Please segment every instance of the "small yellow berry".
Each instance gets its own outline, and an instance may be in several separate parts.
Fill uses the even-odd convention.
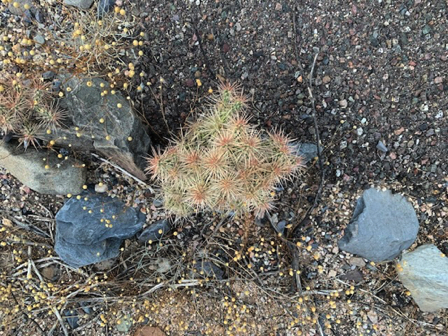
[[[145,55],[144,54],[143,51],[139,50],[141,51],[138,51],[138,55],[141,56]]]
[[[100,118],[99,121],[100,123],[104,123],[105,121],[105,119],[104,118]]]
[[[126,13],[127,12],[123,9],[122,9],[119,11],[120,15],[124,16]]]
[[[201,87],[202,85],[202,83],[200,79],[196,79],[196,83],[198,87]]]
[[[50,166],[49,165],[45,165],[44,168],[46,169],[50,169]]]
[[[122,108],[122,104],[120,103],[118,103],[117,106],[118,108]]]
[[[51,134],[51,130],[49,129],[47,129],[46,132],[46,134]]]
[[[90,81],[89,81],[85,84],[89,87],[90,87],[94,84]]]
[[[111,141],[111,137],[108,135],[104,138],[109,141],[110,139]]]
[[[68,193],[70,194],[67,194],[67,197],[70,198],[72,197],[72,194]]]

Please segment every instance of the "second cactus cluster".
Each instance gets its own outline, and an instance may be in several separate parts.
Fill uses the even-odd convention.
[[[274,189],[277,184],[298,174],[301,164],[301,158],[294,154],[291,139],[279,131],[263,133],[250,124],[246,111],[247,107],[246,98],[237,86],[229,84],[222,84],[203,114],[193,123],[187,126],[181,136],[162,152],[156,152],[148,161],[148,172],[160,183],[160,192],[166,209],[172,211],[176,216],[184,217],[199,211],[209,210],[223,213],[246,214],[252,212],[258,217],[262,217],[268,211],[272,210],[275,193]]]

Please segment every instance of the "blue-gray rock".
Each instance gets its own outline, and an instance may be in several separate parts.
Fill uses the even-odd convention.
[[[145,215],[133,208],[125,207],[124,203],[119,200],[106,196],[85,193],[80,200],[73,198],[65,203],[56,216],[56,229],[55,250],[62,260],[69,265],[73,267],[80,267],[100,262],[118,256],[121,243],[125,239],[133,237],[137,232],[141,230],[145,221]]]
[[[359,255],[369,260],[377,262],[391,260],[397,256],[405,249],[409,248],[416,239],[419,227],[419,223],[412,205],[402,196],[397,194],[393,195],[389,190],[382,191],[372,188],[365,191],[361,198],[359,198],[351,221],[345,231],[345,235],[339,242],[339,248],[348,252]]]
[[[158,240],[168,233],[171,229],[171,226],[168,220],[164,219],[155,222],[148,227],[144,229],[142,233],[139,235],[138,240],[141,243],[147,243],[151,240],[153,242]],[[161,229],[161,234],[160,232]]]
[[[303,143],[299,144],[295,144],[295,154],[301,156],[303,159],[304,163],[310,162],[311,161],[316,157],[318,156],[318,152],[316,144],[308,143]]]
[[[388,149],[387,148],[382,141],[378,141],[376,148],[382,152],[387,153]]]
[[[98,2],[97,11],[97,16],[100,18],[102,18],[104,14],[105,14],[115,7],[115,0],[101,0]]]
[[[75,310],[64,310],[63,312],[63,316],[71,328],[71,329],[75,329],[79,327],[78,321],[79,323],[78,314]]]
[[[400,280],[406,288],[410,291],[413,298],[421,310],[427,312],[434,312],[444,308],[448,308],[448,258],[435,246],[430,244],[421,246],[409,253],[404,253],[399,263],[397,263],[397,271]]]

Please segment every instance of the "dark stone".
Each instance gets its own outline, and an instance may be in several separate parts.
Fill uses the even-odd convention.
[[[64,262],[73,267],[80,267],[100,262],[118,256],[120,246],[123,240],[131,237],[141,230],[145,219],[145,215],[134,208],[128,208],[119,200],[106,196],[85,193],[80,200],[73,198],[66,202],[56,216],[56,229],[55,250]]]
[[[300,144],[296,144],[294,150],[293,150],[295,154],[301,156],[303,159],[304,163],[307,163],[314,159],[314,158],[318,156],[318,152],[317,147],[315,144],[309,143],[304,143]]]
[[[150,241],[156,241],[160,239],[165,235],[171,230],[171,226],[168,220],[167,219],[163,219],[155,222],[148,227],[144,229],[142,233],[139,235],[138,240],[141,243],[147,243]],[[159,233],[159,230],[162,230],[162,233]]]
[[[419,227],[419,223],[412,205],[402,196],[397,194],[393,195],[390,191],[380,191],[372,188],[365,191],[362,197],[358,199],[352,220],[345,230],[345,235],[339,242],[340,249],[355,254],[372,261],[379,262],[393,259],[410,246],[416,239]]]
[[[200,260],[196,262],[195,267],[196,272],[200,273],[202,272],[204,277],[216,277],[216,279],[221,280],[222,280],[224,275],[224,271],[213,263],[214,262],[208,261],[206,261]]]
[[[76,311],[72,310],[66,310],[63,312],[63,316],[71,328],[71,329],[75,329],[79,327],[78,320],[79,320]]]
[[[345,274],[340,276],[340,279],[343,280],[347,280],[354,281],[357,283],[362,281],[363,280],[363,276],[361,272],[358,270],[353,270],[349,271]]]

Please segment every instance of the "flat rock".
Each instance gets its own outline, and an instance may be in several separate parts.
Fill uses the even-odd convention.
[[[397,265],[398,274],[400,280],[406,288],[410,291],[413,298],[421,310],[425,312],[434,312],[444,308],[448,308],[448,259],[435,245],[430,244],[423,245],[411,252],[403,254],[401,260]]]
[[[405,249],[409,248],[416,239],[419,227],[419,223],[412,205],[402,196],[397,194],[393,195],[389,190],[382,191],[372,188],[365,191],[361,198],[359,198],[350,224],[346,228],[344,237],[339,242],[339,248],[344,251],[359,255],[366,259],[377,262],[392,260],[397,256]]]
[[[35,191],[44,194],[62,195],[71,194],[78,194],[82,192],[82,188],[86,179],[86,169],[82,166],[82,162],[69,157],[67,160],[59,159],[53,151],[43,150],[37,150],[30,145],[26,151],[13,142],[6,143],[0,141],[0,165],[6,169],[23,184]],[[45,169],[47,164],[50,169]]]
[[[145,215],[134,208],[126,207],[122,201],[106,196],[85,193],[80,200],[73,198],[67,201],[56,215],[56,229],[55,250],[64,262],[73,267],[80,267],[100,262],[118,256],[120,246],[123,240],[134,236],[137,232],[141,230],[145,221]]]
[[[130,173],[142,180],[146,179],[144,172],[146,165],[145,158],[148,153],[151,142],[141,121],[135,114],[128,100],[117,90],[115,94],[100,95],[106,88],[110,89],[108,82],[100,78],[82,79],[75,77],[59,76],[67,95],[60,101],[60,106],[66,110],[70,120],[64,122],[70,127],[56,129],[51,136],[43,135],[43,139],[48,141],[54,139],[58,146],[66,147],[70,145],[72,149],[82,152],[97,152]],[[67,92],[68,87],[71,91]]]

